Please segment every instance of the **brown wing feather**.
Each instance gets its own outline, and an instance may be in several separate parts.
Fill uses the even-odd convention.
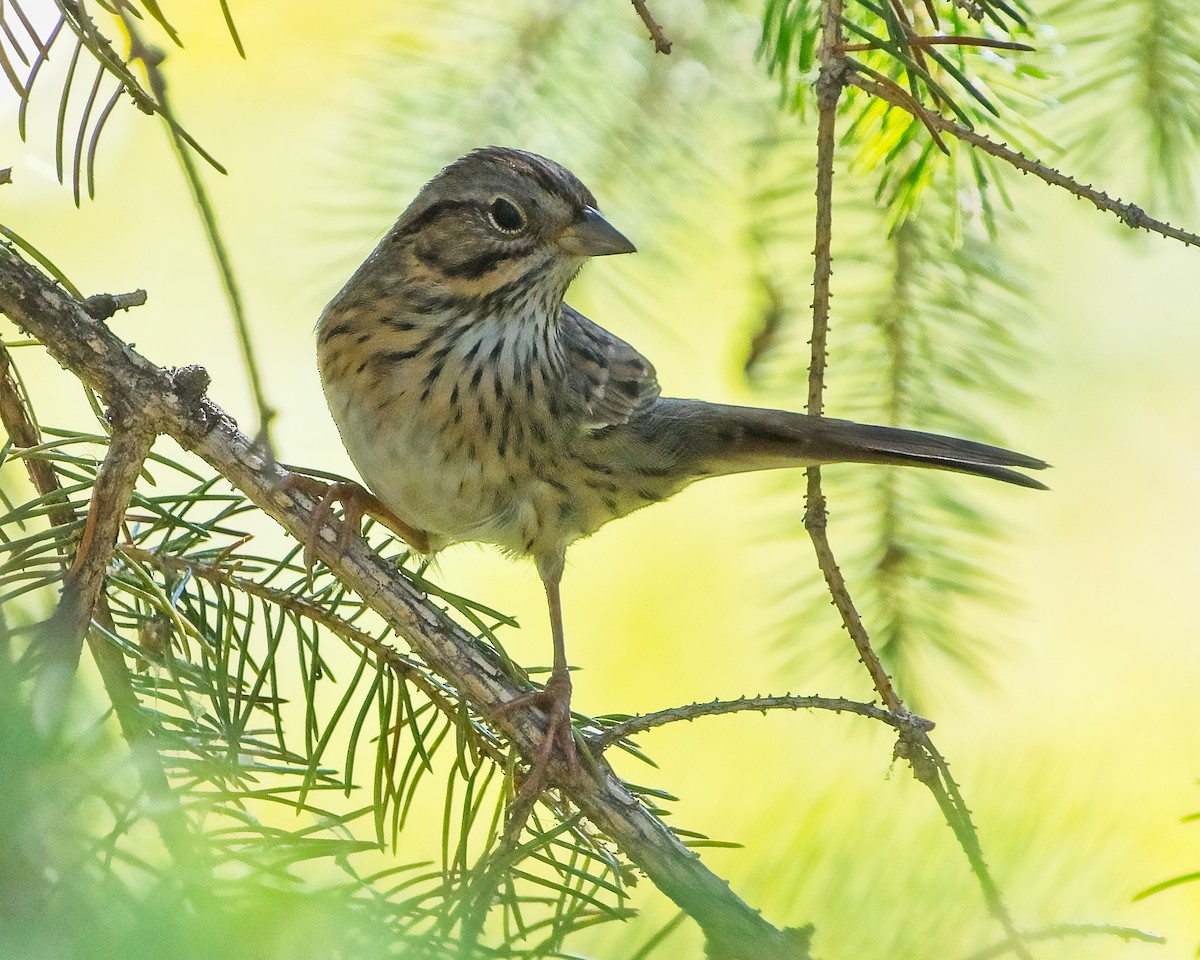
[[[560,341],[568,352],[567,369],[578,381],[575,385],[584,404],[584,427],[595,430],[627,423],[654,403],[660,394],[655,368],[633,347],[564,304],[560,321]]]

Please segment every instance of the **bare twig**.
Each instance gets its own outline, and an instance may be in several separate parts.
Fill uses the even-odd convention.
[[[119,310],[128,310],[134,307],[146,305],[147,299],[147,294],[145,290],[139,289],[128,293],[115,295],[107,294],[99,294],[87,297],[83,302],[84,309],[96,320],[109,320]]]
[[[114,547],[146,456],[155,438],[154,432],[137,413],[117,413],[115,407],[110,413],[114,427],[107,453],[96,475],[85,525],[72,565],[66,577],[61,598],[52,622],[56,630],[65,633],[65,639],[74,645],[77,653],[101,592]]]
[[[654,728],[679,721],[692,721],[701,717],[744,712],[766,712],[770,710],[794,710],[813,709],[856,714],[882,722],[901,731],[926,730],[934,726],[931,722],[910,714],[896,715],[873,704],[839,698],[790,695],[770,695],[754,697],[745,697],[730,701],[715,700],[710,702],[689,704],[632,717],[607,727],[600,733],[590,738],[589,745],[601,752],[620,740]]]
[[[0,310],[43,343],[55,359],[112,403],[135,397],[150,424],[211,465],[298,540],[308,537],[313,500],[301,493],[280,489],[284,476],[211,400],[181,393],[171,372],[153,365],[102,325],[90,319],[72,298],[12,252],[0,248]],[[809,957],[805,931],[777,929],[732,892],[727,882],[709,870],[660,819],[639,801],[601,758],[593,772],[554,762],[547,776],[588,819],[642,869],[653,884],[698,922],[706,935],[711,956],[728,960],[770,957],[774,960],[798,960]],[[344,550],[337,549],[338,530],[328,525],[318,530],[317,556],[396,630],[431,669],[441,676],[527,758],[535,756],[546,735],[547,717],[534,705],[497,713],[497,707],[525,692],[510,677],[501,656],[465,632],[359,537]]]
[[[638,15],[650,33],[650,37],[654,42],[656,52],[666,55],[670,53],[673,45],[671,41],[666,38],[661,27],[654,18],[647,6],[645,0],[631,0]]]
[[[1132,229],[1143,229],[1192,246],[1200,246],[1200,236],[1186,231],[1149,216],[1138,206],[1115,199],[1089,185],[1081,184],[1071,177],[1026,156],[1004,144],[998,143],[955,122],[927,111],[919,118],[927,124],[1006,162],[1025,173],[1032,174],[1050,185],[1059,187],[1080,198],[1089,201],[1098,209],[1111,213]],[[906,103],[894,90],[856,72],[851,72],[845,77],[847,82],[911,114],[916,115],[910,103]]]

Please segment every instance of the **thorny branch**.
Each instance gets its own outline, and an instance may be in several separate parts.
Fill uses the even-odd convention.
[[[722,715],[741,712],[766,712],[770,710],[791,710],[814,709],[843,713],[851,713],[877,720],[904,732],[932,728],[932,723],[911,714],[897,715],[872,704],[845,699],[814,696],[774,695],[769,696],[745,697],[729,701],[716,700],[703,703],[694,703],[632,717],[609,726],[588,741],[593,750],[602,751],[621,740],[663,725],[683,721],[690,722],[700,717]]]
[[[828,0],[823,9],[821,68],[816,87],[818,109],[816,210],[814,264],[814,291],[811,354],[806,412],[815,417],[823,413],[824,373],[827,356],[826,345],[831,294],[830,283],[832,272],[832,183],[836,142],[836,111],[844,80],[845,61],[834,54],[841,41],[839,25],[842,11],[842,0]],[[819,469],[813,467],[808,474],[810,479],[816,476],[819,487]]]
[[[1024,936],[1027,941],[1063,940],[1072,937],[1095,936],[1117,937],[1126,941],[1163,944],[1168,941],[1165,937],[1136,928],[1107,924],[1064,923],[1026,932]],[[970,954],[965,960],[991,960],[1011,952],[1011,944],[1005,940]]]
[[[1089,185],[1081,184],[1073,178],[1026,156],[1004,144],[998,143],[959,124],[929,111],[916,112],[911,101],[907,101],[894,90],[856,72],[857,66],[844,77],[846,82],[915,116],[928,126],[958,139],[1002,160],[1025,173],[1032,174],[1050,185],[1060,187],[1079,198],[1087,200],[1100,210],[1110,212],[1132,229],[1143,229],[1192,246],[1200,246],[1200,236],[1181,229],[1149,216],[1139,206],[1115,199]]]
[[[830,0],[824,5],[820,74],[817,84],[818,114],[816,212],[814,263],[814,294],[807,409],[808,415],[822,415],[832,272],[832,187],[836,141],[837,105],[845,79],[846,61],[836,53],[841,43],[840,23],[843,6],[841,0]],[[898,714],[908,713],[872,645],[844,581],[827,536],[827,513],[819,466],[807,469],[807,503],[804,520],[833,600],[880,697],[889,711]]]
[[[944,757],[939,752],[926,732],[917,731],[908,736],[902,734],[896,748],[896,756],[908,761],[916,778],[930,790],[963,851],[980,886],[987,908],[1002,929],[1010,951],[1021,960],[1033,960],[1023,934],[1016,926],[994,878],[986,862],[972,815]]]
[[[836,136],[837,104],[844,84],[861,80],[841,52],[844,46],[840,28],[843,6],[842,0],[825,0],[822,6],[821,68],[817,84],[818,121],[814,293],[807,413],[821,416],[822,410],[831,291],[832,259],[832,190]],[[1018,958],[1029,960],[1030,953],[1013,920],[985,861],[969,811],[948,766],[929,738],[928,728],[916,723],[901,731],[895,754],[908,761],[916,778],[930,790],[966,856],[980,884],[988,910],[1004,932],[1006,943]],[[834,604],[877,691],[891,715],[910,716],[878,657],[841,572],[827,535],[827,514],[819,467],[807,469],[807,502],[804,521]]]
[[[10,250],[0,249],[0,310],[44,345],[50,354],[111,404],[135,399],[148,424],[209,464],[299,541],[308,538],[314,501],[303,493],[283,489],[286,473],[242,434],[222,410],[195,390],[195,369],[165,370],[150,363],[105,326],[92,320],[76,301]],[[732,892],[725,880],[710,871],[667,825],[634,796],[603,759],[596,760],[594,771],[573,771],[565,764],[553,764],[548,779],[662,891],[699,923],[707,939],[709,955],[718,960],[804,960],[809,957],[807,930],[776,928]],[[526,757],[533,757],[545,737],[546,717],[537,707],[518,708],[497,715],[496,707],[526,692],[512,680],[501,657],[458,626],[360,538],[337,550],[339,531],[328,523],[317,532],[317,555],[342,581],[388,622],[432,670],[444,679]]]

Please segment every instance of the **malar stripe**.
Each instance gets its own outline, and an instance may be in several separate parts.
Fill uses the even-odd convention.
[[[551,267],[551,260],[539,260],[515,279],[487,293],[478,304],[479,313],[489,315],[519,304],[529,295],[530,291],[536,289],[538,279]]]

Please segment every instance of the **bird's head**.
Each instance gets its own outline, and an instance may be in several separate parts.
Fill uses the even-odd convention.
[[[556,308],[572,279],[588,257],[635,252],[635,246],[597,211],[595,197],[576,176],[557,163],[526,151],[493,146],[476,150],[453,162],[427,183],[394,227],[388,239],[402,243],[411,255],[410,268],[445,295],[501,299],[506,291],[527,295]]]

